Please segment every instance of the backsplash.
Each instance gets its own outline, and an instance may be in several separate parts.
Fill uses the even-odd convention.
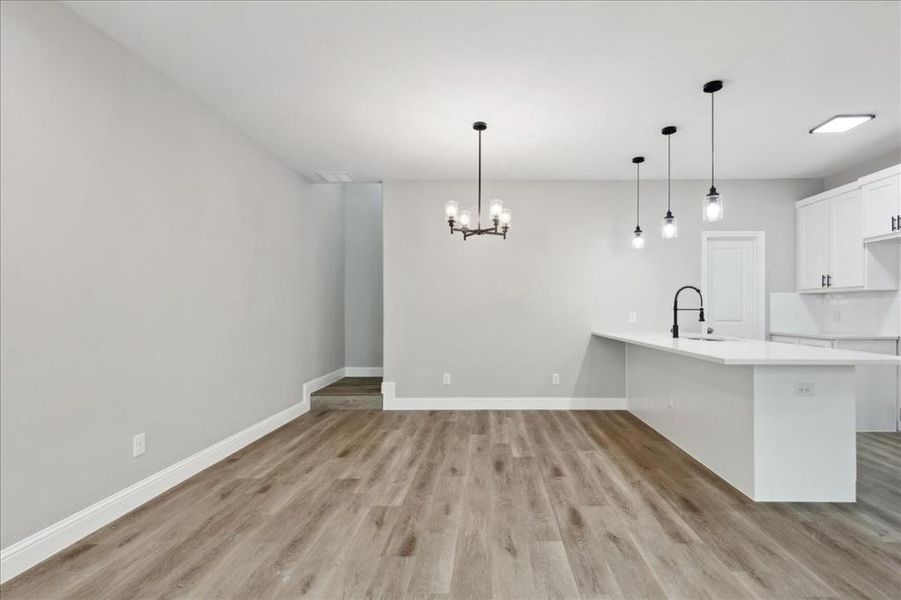
[[[901,331],[901,294],[894,291],[882,292],[858,292],[820,294],[770,293],[770,316],[769,331],[796,333],[853,333],[879,335],[899,335]]]

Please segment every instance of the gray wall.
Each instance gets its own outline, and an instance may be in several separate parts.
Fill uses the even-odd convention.
[[[348,184],[343,186],[345,206],[345,365],[351,367],[382,367],[383,326],[382,293],[382,184]]]
[[[685,283],[700,283],[701,230],[765,230],[767,247],[767,292],[795,290],[795,217],[793,201],[822,191],[821,180],[749,181],[717,182],[725,201],[725,222],[710,225],[701,223],[701,202],[709,183],[701,181],[673,182],[673,209],[680,221],[679,239],[665,243],[659,238],[659,225],[665,210],[664,182],[643,183],[642,225],[649,239],[645,251],[632,251],[629,244],[635,224],[634,182],[485,182],[485,198],[500,197],[513,211],[513,226],[508,239],[476,238],[463,242],[459,235],[450,236],[443,220],[445,201],[452,199],[475,209],[475,182],[386,182],[383,187],[384,241],[385,380],[396,382],[397,397],[513,397],[546,396],[622,397],[625,393],[622,345],[591,338],[592,327],[626,330],[629,311],[640,313],[635,329],[668,331],[673,291]],[[550,385],[553,372],[561,373],[561,385]],[[452,374],[451,386],[441,384],[445,371]]]
[[[0,114],[0,217],[2,244],[0,268],[0,420],[1,424],[0,545],[4,547],[301,400],[303,382],[344,365],[343,204],[333,191],[311,192],[311,186],[59,4],[2,2]],[[132,435],[147,433],[147,454],[131,458]]]
[[[861,177],[875,172],[901,163],[901,149],[899,149],[878,157],[842,169],[824,179],[824,189],[827,190],[855,181]]]

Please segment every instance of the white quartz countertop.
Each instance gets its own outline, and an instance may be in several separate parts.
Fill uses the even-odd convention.
[[[869,340],[890,341],[897,340],[899,336],[879,335],[872,335],[853,333],[833,333],[827,332],[821,333],[778,331],[771,331],[770,335],[799,338],[830,340]]]
[[[901,357],[872,353],[763,341],[739,339],[727,339],[723,341],[709,341],[691,340],[686,337],[673,339],[670,334],[621,332],[593,331],[593,335],[600,337],[726,365],[834,365],[838,366],[859,365],[894,365],[901,364]]]

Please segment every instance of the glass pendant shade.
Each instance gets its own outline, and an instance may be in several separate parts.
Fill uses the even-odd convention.
[[[471,214],[469,210],[463,210],[460,214],[459,221],[462,227],[467,228],[471,225]]]
[[[447,220],[456,220],[458,216],[459,212],[459,206],[458,202],[454,201],[448,201],[445,206],[445,214]]]
[[[704,200],[703,205],[702,219],[706,222],[714,222],[723,220],[724,216],[723,201],[722,196],[717,193],[715,187],[711,187],[710,191]]]
[[[502,213],[503,209],[503,204],[501,200],[495,198],[490,201],[489,206],[489,214],[492,219],[499,218]]]
[[[642,230],[636,226],[632,240],[631,244],[633,249],[640,250],[645,247],[645,240],[642,234]]]
[[[509,209],[503,209],[499,216],[500,223],[504,226],[509,226],[511,222],[512,218],[512,211]]]
[[[663,239],[675,239],[678,235],[677,220],[669,210],[664,219],[661,229],[661,235]]]

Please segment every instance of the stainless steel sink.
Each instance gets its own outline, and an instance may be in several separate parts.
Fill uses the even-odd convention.
[[[697,341],[706,341],[719,342],[728,341],[724,338],[714,337],[697,337],[685,336],[684,339],[692,340]]]

